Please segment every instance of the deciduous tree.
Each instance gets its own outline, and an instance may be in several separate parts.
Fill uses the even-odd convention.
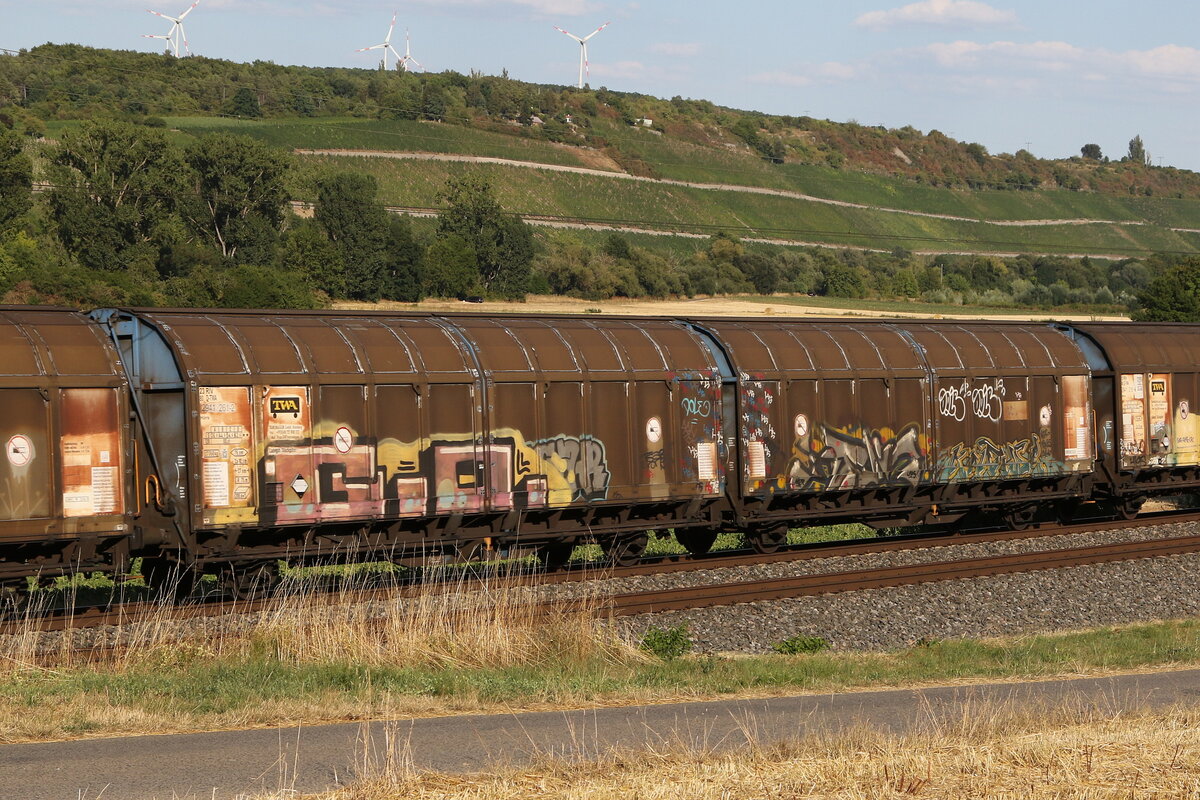
[[[1133,320],[1142,321],[1200,322],[1200,258],[1189,257],[1150,282],[1137,296],[1138,308],[1133,315]]]
[[[12,130],[0,128],[0,233],[4,230],[18,217],[28,210],[32,203],[32,165],[30,159],[23,152],[21,138]]]
[[[159,249],[155,232],[174,214],[179,197],[187,191],[185,180],[186,168],[163,132],[118,121],[92,121],[64,134],[59,145],[50,153],[50,201],[62,242],[88,267],[110,271],[122,270],[137,262],[157,262]]]
[[[285,154],[248,137],[225,134],[208,134],[187,148],[186,159],[193,170],[191,191],[184,206],[186,216],[195,231],[216,247],[227,259],[234,259],[242,247],[264,250],[273,245],[283,219],[288,198],[284,180],[291,163]]]
[[[466,176],[448,181],[440,197],[448,205],[439,215],[437,239],[441,240],[451,236],[461,237],[469,246],[474,255],[481,285],[487,293],[507,297],[522,297],[527,290],[534,253],[532,229],[517,217],[506,214],[496,199],[490,183],[482,177]]]

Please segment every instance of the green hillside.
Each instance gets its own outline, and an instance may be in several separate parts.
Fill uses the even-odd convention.
[[[1135,149],[1115,161],[1096,153],[1049,161],[1024,152],[998,155],[937,133],[741,111],[702,101],[528,84],[501,76],[294,67],[47,45],[0,57],[0,126],[14,165],[26,160],[40,190],[27,202],[18,179],[9,219],[0,202],[0,286],[9,302],[325,303],[340,297],[414,299],[424,296],[556,291],[589,297],[783,291],[843,297],[915,298],[947,304],[1121,307],[1176,260],[1200,250],[1200,174],[1150,165]],[[488,240],[475,239],[468,221],[448,219],[481,210],[528,219],[532,231],[502,216],[487,217]],[[382,206],[442,215],[435,223],[386,215]],[[315,220],[294,216],[287,201],[305,204]]]

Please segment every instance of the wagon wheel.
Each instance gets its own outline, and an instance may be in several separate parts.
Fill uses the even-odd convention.
[[[559,571],[567,565],[574,549],[574,544],[567,542],[556,542],[540,545],[537,549],[537,557],[544,570],[548,572]]]
[[[752,529],[746,532],[745,537],[747,544],[756,552],[762,554],[776,553],[787,541],[788,528],[785,524],[779,526],[765,527]]]
[[[1013,531],[1022,531],[1026,530],[1033,524],[1037,511],[1037,507],[1032,505],[1027,505],[1009,509],[1006,514],[1006,522]]]
[[[218,573],[218,583],[222,592],[236,600],[250,600],[265,597],[277,586],[280,576],[277,562],[272,560],[263,562],[239,566],[231,564],[223,566]]]
[[[1126,520],[1131,520],[1137,517],[1146,498],[1140,497],[1127,497],[1125,498],[1118,498],[1115,502],[1115,509],[1119,518]]]
[[[194,568],[162,556],[143,558],[141,572],[146,585],[156,597],[162,600],[177,603],[184,602],[192,596],[198,582],[198,576]]]
[[[602,548],[605,554],[615,566],[631,566],[637,563],[645,552],[648,542],[648,535],[645,531],[639,533],[619,535],[602,543]]]
[[[712,548],[719,534],[716,529],[690,529],[686,530],[677,530],[675,534],[676,540],[692,555],[703,555],[708,553]]]

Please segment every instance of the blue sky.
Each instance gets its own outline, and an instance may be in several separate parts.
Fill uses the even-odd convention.
[[[411,29],[413,54],[431,71],[476,69],[541,83],[574,83],[579,46],[554,30],[554,24],[583,36],[608,20],[613,24],[590,42],[591,85],[668,97],[679,95],[768,112],[940,130],[961,140],[981,142],[995,153],[1027,148],[1044,158],[1077,154],[1082,143],[1097,142],[1109,156],[1122,156],[1132,135],[1141,134],[1154,160],[1200,171],[1200,41],[1200,5],[1191,2],[1092,0],[852,0],[840,2],[748,0],[738,3],[706,3],[677,0],[341,0],[202,0],[187,21],[187,34],[195,53],[241,61],[260,59],[291,64],[371,67],[379,57],[352,51],[382,41],[393,12],[399,11],[398,29]],[[138,35],[165,32],[169,25],[145,12],[148,7],[176,16],[191,0],[0,0],[0,48],[24,48],[50,41],[152,51],[161,43]],[[402,31],[394,39],[403,53]]]

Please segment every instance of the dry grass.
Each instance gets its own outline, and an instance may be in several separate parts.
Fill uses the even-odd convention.
[[[548,759],[531,766],[503,768],[492,773],[462,776],[417,772],[407,760],[402,742],[395,742],[392,758],[363,760],[366,777],[350,787],[318,796],[323,800],[376,800],[442,798],[449,800],[514,800],[526,798],[612,800],[637,797],[643,800],[826,797],[881,800],[889,798],[1018,798],[1022,800],[1129,800],[1200,797],[1200,711],[1192,706],[1124,714],[1081,704],[1050,709],[964,707],[951,721],[932,715],[911,734],[889,734],[869,729],[813,737],[785,744],[724,750],[682,746],[610,753],[596,760]]]
[[[379,600],[372,590],[351,581],[332,593],[296,583],[285,583],[262,610],[221,619],[180,619],[176,607],[166,604],[104,633],[105,641],[97,642],[89,629],[47,635],[34,630],[33,613],[24,630],[0,638],[0,676],[24,672],[51,672],[84,666],[121,671],[157,664],[165,666],[187,662],[266,657],[275,662],[292,665],[351,662],[359,665],[410,668],[497,668],[548,663],[575,664],[596,660],[644,660],[645,656],[602,620],[602,597],[587,598],[563,608],[547,610],[524,585],[491,586],[464,579],[459,585],[393,601]],[[88,651],[89,644],[101,646],[98,653]]]
[[[93,734],[135,734],[372,719],[385,713],[422,716],[478,710],[483,703],[466,691],[447,698],[419,687],[430,676],[545,669],[643,664],[649,658],[599,614],[601,599],[585,600],[568,608],[546,611],[524,586],[491,587],[472,582],[450,591],[432,591],[414,598],[381,602],[353,584],[331,594],[294,586],[277,594],[263,611],[220,619],[178,620],[175,608],[163,605],[147,618],[115,627],[96,642],[92,630],[43,635],[32,628],[0,638],[0,742],[47,740]],[[391,686],[372,686],[373,674],[389,677]]]

